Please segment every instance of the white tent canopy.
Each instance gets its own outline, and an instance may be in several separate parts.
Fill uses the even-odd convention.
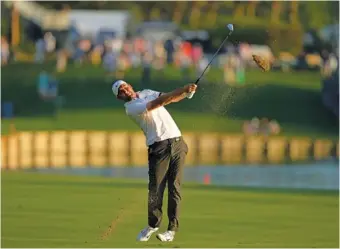
[[[98,11],[88,10],[70,10],[70,17],[71,25],[74,26],[81,35],[89,35],[93,36],[100,30],[105,29],[112,30],[116,32],[118,37],[125,37],[127,30],[127,26],[129,22],[130,16],[129,12],[125,11],[110,11],[102,10]]]

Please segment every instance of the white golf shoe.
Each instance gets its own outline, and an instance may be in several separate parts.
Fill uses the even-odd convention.
[[[157,231],[160,228],[153,228],[148,226],[148,227],[145,228],[139,233],[137,237],[137,241],[148,241],[153,233]]]
[[[158,234],[156,236],[159,240],[165,242],[169,242],[173,241],[175,236],[175,232],[173,231],[166,231],[166,232]]]

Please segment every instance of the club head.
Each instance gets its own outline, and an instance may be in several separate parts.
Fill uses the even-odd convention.
[[[227,27],[231,33],[234,29],[233,26],[233,25],[234,24],[228,24]]]

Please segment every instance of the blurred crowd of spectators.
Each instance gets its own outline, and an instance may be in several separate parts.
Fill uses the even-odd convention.
[[[253,118],[253,119],[249,121],[245,121],[244,125],[243,126],[243,130],[244,134],[251,135],[260,135],[258,134],[265,135],[276,135],[280,133],[281,132],[281,128],[279,123],[275,120],[270,120],[267,118],[262,118],[260,119],[256,117]]]
[[[75,63],[79,65],[86,63],[90,63],[94,65],[102,65],[108,74],[112,74],[116,77],[124,77],[125,72],[130,68],[143,67],[142,81],[146,81],[150,80],[152,70],[161,70],[166,66],[172,66],[181,70],[185,79],[189,75],[188,70],[194,68],[197,76],[203,71],[211,56],[204,53],[201,43],[193,43],[183,40],[179,36],[173,39],[161,40],[152,40],[136,36],[131,38],[121,39],[113,37],[105,37],[101,39],[81,37],[71,32],[66,40],[66,44],[63,49],[59,49],[57,45],[56,39],[51,32],[46,32],[43,37],[35,42],[35,48],[34,61],[37,63],[42,63],[46,60],[46,56],[52,54],[56,55],[57,63],[57,71],[64,71],[69,63]],[[223,81],[226,83],[245,83],[245,69],[254,66],[252,59],[252,54],[258,54],[273,62],[273,70],[279,64],[280,70],[301,69],[314,66],[320,68],[322,73],[329,75],[338,67],[338,54],[324,52],[320,55],[302,53],[296,57],[291,56],[283,52],[279,59],[274,57],[269,47],[262,45],[251,45],[244,43],[236,44],[227,44],[224,50],[226,52],[216,60],[213,65],[219,66],[223,72]],[[2,65],[6,65],[11,57],[10,46],[5,37],[1,37],[1,57]]]
[[[132,67],[138,67],[143,65],[152,67],[155,69],[161,69],[168,65],[173,65],[177,67],[184,67],[188,65],[199,65],[200,61],[204,58],[203,50],[201,44],[194,44],[178,39],[161,41],[163,40],[154,41],[144,39],[140,37],[136,37],[128,39],[120,39],[114,38],[105,40],[101,43],[96,43],[89,39],[82,39],[70,41],[66,47],[67,55],[69,60],[79,64],[89,62],[95,64],[101,64],[110,72],[117,70],[123,70]],[[44,62],[46,53],[54,52],[56,47],[55,40],[50,33],[46,33],[43,39],[37,41],[36,45],[35,62]]]

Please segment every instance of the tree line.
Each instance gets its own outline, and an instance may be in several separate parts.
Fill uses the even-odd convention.
[[[123,1],[119,2],[105,1],[94,1],[90,2],[84,1],[61,2],[57,1],[39,1],[39,3],[49,8],[60,9],[65,7],[66,5],[72,9],[121,9],[130,10],[138,21],[159,20],[170,20],[186,27],[194,29],[199,28],[206,28],[210,29],[226,20],[242,21],[251,24],[271,23],[286,24],[300,26],[304,29],[319,29],[326,25],[339,22],[339,1],[258,1],[252,0],[250,1],[184,1],[169,1],[163,2],[151,1],[135,2]]]

